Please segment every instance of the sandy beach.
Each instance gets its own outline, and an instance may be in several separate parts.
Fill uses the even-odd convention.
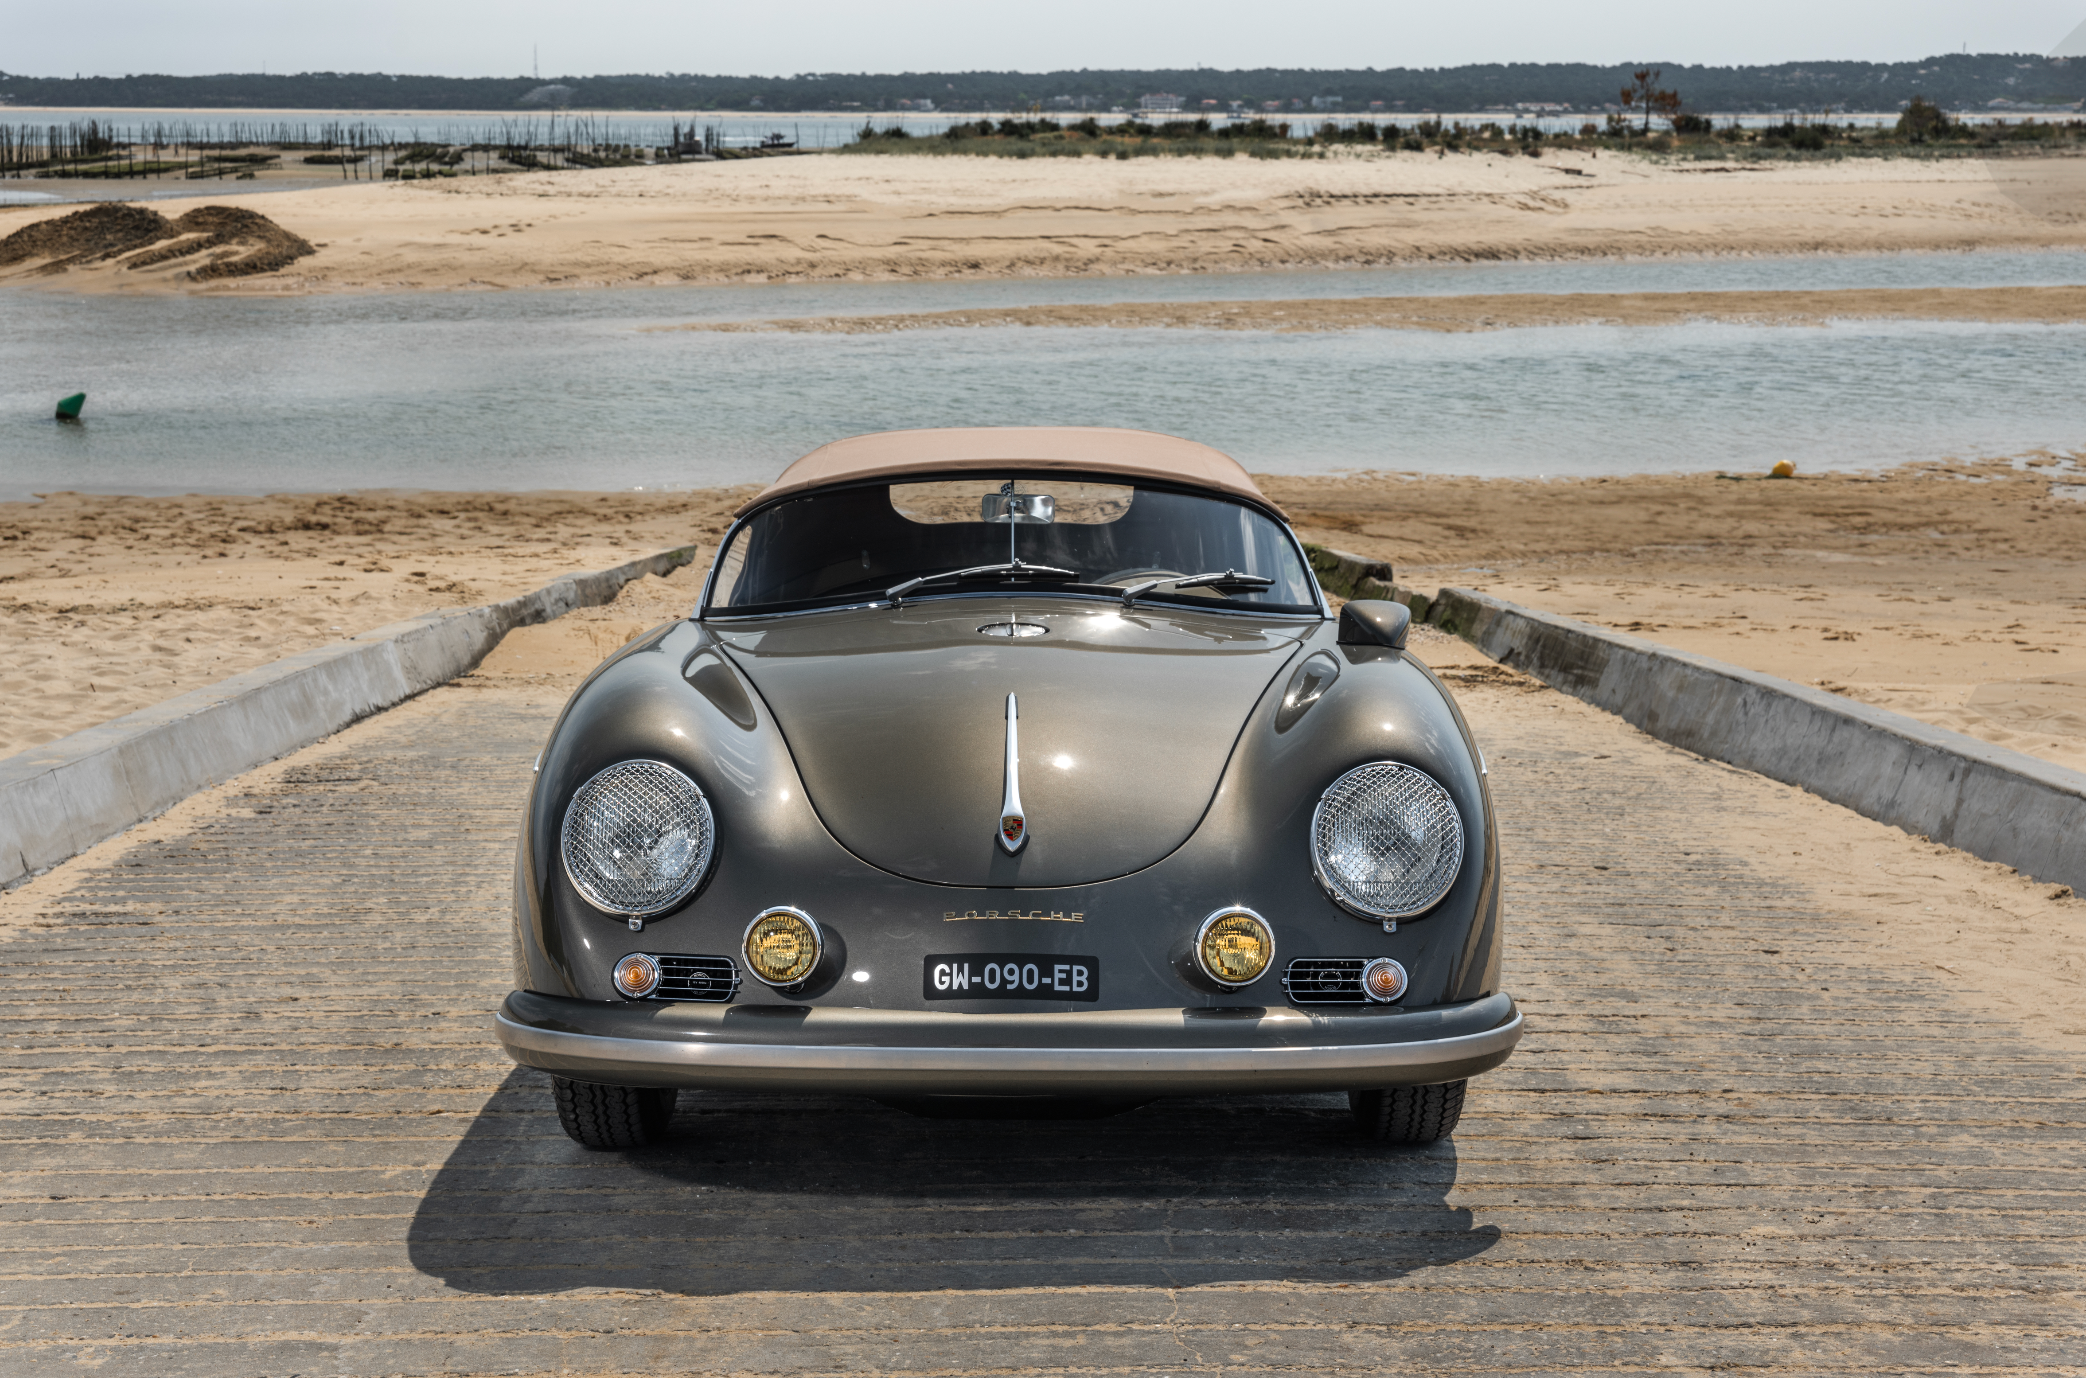
[[[1401,581],[1422,588],[1465,585],[1832,690],[2086,770],[2086,505],[2076,471],[2053,461],[1915,466],[1877,475],[1830,475],[1786,481],[1667,475],[1548,482],[1377,475],[1330,478],[1262,477],[1306,539],[1394,562]],[[431,608],[471,605],[676,543],[713,544],[745,489],[653,494],[414,494],[156,499],[56,495],[44,503],[0,505],[0,689],[14,706],[0,731],[0,755],[22,749],[314,645]],[[646,626],[685,612],[699,593],[701,568],[633,585],[616,604],[509,637],[485,673],[564,682]]]
[[[38,259],[0,270],[0,280],[60,281],[67,289],[255,293],[568,287],[666,283],[1142,274],[1430,262],[1711,254],[1853,253],[2022,249],[2086,246],[2086,222],[2036,213],[2022,189],[2042,179],[2038,160],[2008,160],[2004,185],[1978,160],[1862,159],[1799,163],[1686,163],[1574,151],[1533,158],[1492,154],[1337,153],[1324,159],[1182,158],[1106,159],[820,156],[328,187],[244,199],[318,251],[275,272],[200,284],[188,278],[193,260],[175,257],[132,268],[105,262],[42,278]],[[76,208],[0,208],[0,236]],[[153,203],[168,218],[225,199],[208,195]],[[2063,182],[2076,163],[2054,159],[2047,177]]]
[[[644,494],[359,494],[336,496],[150,498],[53,495],[40,504],[0,504],[0,690],[10,709],[0,721],[0,755],[9,754],[303,650],[429,610],[471,606],[534,589],[565,573],[597,569],[674,545],[715,542],[739,497],[723,490],[678,495],[669,503]],[[649,578],[627,589],[615,615],[622,632],[603,643],[588,667],[638,630],[689,609],[696,596],[685,571],[663,603],[654,601],[669,582]],[[574,615],[574,628],[606,616],[595,610]]]
[[[2006,462],[1909,466],[1880,475],[1832,474],[1792,480],[1656,475],[1580,480],[1265,478],[1308,539],[1394,562],[1400,581],[1425,591],[1447,585],[1469,587],[1869,702],[2077,769],[2086,769],[2086,486],[2057,460],[2044,457],[2017,468]]]

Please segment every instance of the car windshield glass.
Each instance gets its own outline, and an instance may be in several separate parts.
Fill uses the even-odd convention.
[[[1148,487],[1021,475],[1006,477],[858,486],[816,493],[774,504],[741,526],[720,564],[708,609],[728,612],[773,611],[883,599],[897,585],[975,568],[1020,564],[1073,571],[1075,578],[1030,576],[999,570],[924,583],[904,595],[907,601],[963,593],[1033,591],[1119,597],[1124,588],[1217,570],[1268,578],[1265,588],[1232,583],[1175,589],[1164,583],[1138,599],[1263,612],[1317,612],[1312,577],[1280,523],[1251,506],[1219,497]]]

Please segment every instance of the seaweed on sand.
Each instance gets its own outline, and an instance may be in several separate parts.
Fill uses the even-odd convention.
[[[200,206],[172,220],[146,207],[112,201],[27,226],[0,241],[0,270],[41,259],[39,276],[110,261],[125,269],[141,269],[207,252],[210,258],[187,273],[193,281],[220,280],[276,271],[317,250],[312,244],[256,211],[230,206]]]

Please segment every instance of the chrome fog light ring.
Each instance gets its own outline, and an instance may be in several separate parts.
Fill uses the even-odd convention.
[[[802,984],[818,967],[824,956],[824,934],[809,912],[795,906],[782,905],[765,907],[747,926],[741,942],[740,954],[750,975],[772,988],[785,989]],[[796,951],[785,952],[784,935],[794,940]]]
[[[1400,762],[1380,761],[1353,767],[1328,786],[1313,811],[1310,829],[1311,868],[1320,885],[1338,905],[1366,919],[1392,921],[1415,917],[1435,907],[1453,887],[1463,868],[1466,839],[1462,815],[1449,791],[1424,770]]]
[[[686,773],[664,761],[631,757],[595,771],[574,793],[561,818],[558,853],[567,879],[586,902],[602,912],[626,919],[652,917],[674,910],[699,888],[715,856],[716,819],[703,789]]]
[[[1200,973],[1226,991],[1241,989],[1264,977],[1274,966],[1275,940],[1271,927],[1260,913],[1244,906],[1232,905],[1211,912],[1197,927],[1192,946],[1193,959]],[[1257,951],[1249,950],[1248,943],[1257,944]]]

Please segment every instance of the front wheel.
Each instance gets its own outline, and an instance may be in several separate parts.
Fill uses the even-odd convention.
[[[1412,1145],[1433,1143],[1449,1136],[1458,1125],[1465,1098],[1467,1079],[1437,1085],[1349,1091],[1349,1105],[1363,1137],[1377,1142]]]
[[[640,1147],[664,1138],[678,1096],[674,1088],[642,1088],[596,1084],[553,1077],[553,1090],[560,1123],[567,1136],[589,1150],[610,1150]]]

